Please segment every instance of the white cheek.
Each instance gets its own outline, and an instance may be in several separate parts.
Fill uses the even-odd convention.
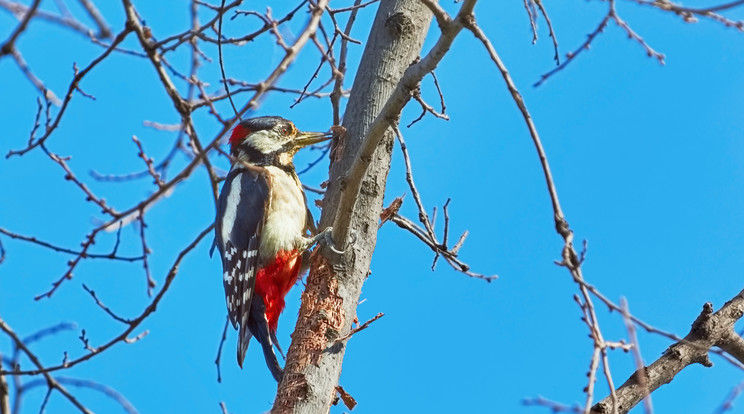
[[[248,137],[246,141],[250,143],[250,145],[261,152],[266,154],[271,153],[277,151],[282,148],[282,143],[271,137],[264,131],[259,131],[252,134]]]

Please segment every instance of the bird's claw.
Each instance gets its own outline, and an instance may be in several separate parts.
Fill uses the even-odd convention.
[[[347,249],[339,250],[335,247],[334,239],[333,241],[332,235],[333,227],[328,227],[323,230],[319,236],[322,236],[322,243],[326,246],[333,252],[340,255],[345,253]]]
[[[303,250],[309,249],[313,245],[316,243],[322,244],[327,247],[333,252],[340,255],[344,254],[348,250],[346,249],[339,250],[336,245],[332,237],[333,227],[328,227],[313,237],[306,240],[305,248]],[[356,233],[352,231],[352,245],[356,242],[357,238]]]

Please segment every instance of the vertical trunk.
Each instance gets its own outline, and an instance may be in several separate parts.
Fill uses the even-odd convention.
[[[308,277],[296,327],[289,350],[283,381],[279,385],[273,413],[325,413],[329,411],[341,371],[346,342],[334,340],[349,332],[354,319],[362,285],[367,276],[376,241],[378,224],[390,162],[393,140],[391,131],[387,130],[380,146],[376,149],[353,207],[339,211],[340,196],[344,189],[344,175],[349,169],[371,124],[394,90],[405,69],[418,57],[431,20],[431,13],[419,0],[382,0],[367,42],[364,54],[357,72],[343,122],[347,132],[340,159],[331,165],[330,182],[323,204],[320,229],[331,226],[337,214],[350,215],[349,231],[356,235],[353,245],[347,246],[344,254],[334,258],[332,263],[317,254]]]

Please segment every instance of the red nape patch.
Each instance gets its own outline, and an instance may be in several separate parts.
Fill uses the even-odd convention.
[[[285,297],[294,284],[296,283],[298,278],[302,260],[298,250],[286,251],[282,250],[277,255],[274,261],[268,265],[258,270],[255,289],[259,297],[263,297],[266,309],[265,314],[268,321],[270,330],[276,332],[279,317],[285,306]]]
[[[250,130],[239,123],[233,130],[229,142],[232,149],[242,141],[243,137],[244,139],[250,132]]]

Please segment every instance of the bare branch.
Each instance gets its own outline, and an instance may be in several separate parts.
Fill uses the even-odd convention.
[[[218,43],[217,41],[218,48],[219,64],[223,82],[224,90],[225,88],[226,95],[235,113],[236,117],[240,118],[238,111],[233,101],[229,89],[228,84],[226,81],[226,76],[224,66],[222,48],[222,30],[223,18],[225,11],[225,0],[221,0],[221,5],[219,10],[218,25]]]
[[[91,290],[84,283],[82,286],[85,291],[89,293],[94,300],[96,304],[102,309],[110,316],[114,319],[120,322],[127,324],[131,324],[133,320],[123,318],[117,315],[108,307],[102,303],[96,295],[95,291]]]
[[[744,31],[744,21],[740,20],[736,21],[717,13],[719,12],[731,9],[743,5],[744,1],[740,0],[709,7],[701,8],[694,8],[683,6],[680,4],[669,1],[660,2],[647,0],[631,0],[639,4],[653,7],[666,12],[670,12],[679,16],[687,23],[693,23],[697,22],[696,16],[706,18],[720,23],[727,27],[733,27],[740,31]]]
[[[434,232],[417,188],[416,187],[414,182],[410,159],[406,144],[399,129],[396,124],[391,124],[391,125],[400,144],[402,154],[404,159],[406,170],[406,179],[412,192],[413,197],[419,212],[419,220],[426,230],[428,235],[431,240],[436,240],[436,236]]]
[[[744,382],[741,382],[731,390],[729,394],[719,407],[712,414],[723,414],[728,411],[732,409],[734,404],[733,404],[736,399],[744,390]]]
[[[142,249],[143,261],[143,267],[146,277],[146,287],[148,296],[152,296],[152,290],[156,285],[156,283],[152,277],[149,266],[148,257],[150,250],[147,245],[146,240],[145,233],[145,229],[147,226],[144,220],[144,212],[140,210],[140,214],[138,215],[138,219],[140,226],[140,237]]]
[[[361,4],[361,1],[355,1],[354,5],[349,7],[336,9],[332,9],[328,8],[330,14],[334,14],[341,13],[350,11],[355,12],[362,8],[364,8],[370,5],[380,1],[381,0],[371,0]]]
[[[351,338],[355,334],[369,327],[369,325],[385,315],[381,312],[374,317],[367,321],[361,325],[353,329],[346,334],[334,340],[333,345],[337,344],[345,341]],[[348,408],[353,408],[352,406]]]
[[[229,315],[226,319],[225,325],[222,334],[221,338],[219,343],[218,350],[215,361],[217,372],[217,382],[221,384],[221,368],[220,363],[223,346],[225,342],[227,334],[228,327],[230,322]]]
[[[115,251],[108,254],[97,254],[78,251],[57,246],[47,242],[38,239],[32,236],[26,236],[11,232],[8,230],[0,227],[0,233],[5,235],[11,238],[28,242],[42,246],[58,252],[71,254],[85,258],[98,259],[104,259],[131,262],[143,260],[144,256],[117,256]]]
[[[25,30],[33,17],[41,2],[41,0],[34,0],[30,7],[26,9],[23,17],[20,22],[5,42],[0,47],[0,59],[5,55],[12,53],[15,48],[15,43],[18,38]]]
[[[99,392],[103,394],[107,397],[113,400],[123,408],[127,413],[134,414],[139,413],[136,409],[121,393],[110,387],[94,381],[82,379],[66,377],[55,377],[60,384],[70,385],[75,387],[91,389]],[[22,390],[24,393],[36,387],[46,385],[46,381],[42,380],[35,380],[25,383]]]
[[[137,146],[139,150],[138,155],[145,163],[149,174],[153,179],[154,184],[161,188],[163,187],[164,183],[159,175],[156,170],[153,161],[153,159],[147,156],[141,143],[137,137],[133,135],[132,138],[133,141]]]
[[[549,30],[549,34],[553,42],[554,52],[554,59],[557,65],[560,65],[560,60],[558,42],[557,37],[553,28],[552,23],[549,17],[545,8],[542,3],[542,0],[534,0],[535,4],[537,5],[547,24]]]
[[[99,31],[98,33],[98,37],[106,39],[111,37],[112,35],[111,29],[92,1],[88,0],[79,0],[81,4],[88,14],[91,17],[98,27]]]
[[[93,31],[81,22],[68,15],[58,15],[37,9],[33,14],[34,18],[42,20],[60,25],[89,38],[93,38]],[[11,12],[20,20],[24,19],[27,16],[28,6],[10,1],[4,0],[0,0],[0,7]]]
[[[38,369],[37,374],[42,374],[46,380],[49,389],[45,403],[50,393],[56,389],[72,404],[81,412],[85,414],[93,414],[84,406],[55,379],[49,373],[43,366],[35,355],[28,348],[18,336],[2,318],[0,318],[0,330],[6,333],[14,343],[17,348],[21,350]],[[4,375],[19,375],[20,371],[7,371],[0,368],[0,377]]]
[[[67,323],[63,322],[38,331],[22,339],[25,345],[29,345],[35,342],[37,342],[45,338],[56,334],[62,331],[75,329],[76,325],[73,323]]]
[[[582,408],[577,405],[571,406],[566,405],[553,401],[547,399],[543,397],[538,397],[534,398],[529,398],[522,401],[523,405],[528,406],[540,406],[545,407],[549,409],[554,413],[581,413],[583,412]]]
[[[528,15],[528,19],[530,23],[531,30],[533,35],[532,42],[533,45],[537,43],[538,37],[536,19],[536,14],[534,8],[534,0],[523,0],[524,7]]]
[[[439,113],[435,111],[433,107],[427,104],[423,99],[419,88],[413,92],[413,98],[420,104],[422,108],[422,112],[418,118],[417,118],[406,126],[409,128],[423,118],[427,112],[440,119],[449,120],[449,116],[443,113]],[[442,104],[444,108],[444,103],[443,98],[440,91],[439,91]]]
[[[168,271],[163,285],[158,292],[140,315],[131,320],[128,327],[121,333],[107,342],[95,348],[97,352],[90,352],[70,361],[66,361],[62,364],[48,367],[44,367],[25,345],[19,347],[34,363],[38,368],[34,370],[17,370],[12,371],[0,370],[0,375],[5,374],[11,374],[15,376],[24,375],[35,375],[42,374],[47,375],[51,372],[60,370],[72,367],[90,359],[94,356],[101,353],[115,344],[119,342],[125,342],[129,334],[133,332],[148,316],[154,312],[164,295],[169,289],[179,270],[179,267],[185,256],[193,250],[201,241],[206,235],[211,233],[215,224],[210,224],[187,246],[178,254],[174,263]],[[15,340],[15,335],[7,326],[1,318],[0,321],[0,330],[4,331]]]
[[[648,56],[656,58],[663,66],[665,56],[655,50],[640,36],[631,29],[630,25],[623,20],[616,11],[615,4],[615,0],[608,0],[608,12],[600,22],[595,30],[588,35],[586,40],[573,52],[569,52],[565,61],[550,71],[540,76],[540,78],[533,86],[537,87],[544,83],[550,77],[562,70],[578,56],[583,50],[589,50],[592,43],[596,36],[603,32],[611,19],[625,31],[629,38],[633,39],[645,49]],[[637,2],[647,3],[644,0],[633,0]],[[557,51],[557,43],[554,36],[555,46]],[[657,2],[660,4],[666,4],[669,2]],[[547,21],[547,14],[545,15]]]
[[[77,88],[79,83],[87,74],[110,54],[126,37],[132,29],[127,25],[123,31],[119,33],[109,47],[99,56],[95,59],[85,68],[74,76],[68,88],[68,90],[63,100],[59,111],[51,124],[47,126],[46,130],[42,137],[33,142],[30,142],[27,147],[19,150],[11,150],[6,154],[6,158],[16,155],[23,155],[29,151],[44,143],[46,140],[57,127],[68,106],[74,92]]]
[[[662,385],[668,383],[683,369],[692,364],[700,364],[707,367],[713,366],[708,357],[709,350],[725,339],[732,332],[734,325],[744,314],[744,291],[741,291],[714,313],[712,304],[706,302],[701,313],[693,323],[690,332],[685,336],[683,341],[678,342],[669,347],[659,359],[643,369],[648,379],[646,388],[640,385],[638,372],[634,373],[626,382],[617,389],[618,406],[623,407],[621,412],[625,413],[637,404],[650,393]],[[601,413],[608,412],[610,405],[609,396],[592,407],[592,412]]]
[[[46,87],[44,83],[33,73],[21,54],[17,49],[13,48],[10,53],[11,56],[24,74],[29,80],[41,93],[44,98],[56,106],[59,106],[61,102],[54,92]]]
[[[333,112],[333,125],[340,125],[341,121],[340,112],[340,99],[343,94],[343,84],[345,77],[347,62],[349,36],[357,15],[358,10],[366,5],[370,4],[377,0],[370,1],[364,5],[361,4],[361,0],[356,0],[350,14],[345,28],[343,32],[337,70],[334,74],[335,81],[333,90],[330,96]],[[335,13],[329,10],[329,13],[332,17]],[[334,23],[335,25],[335,16]]]

